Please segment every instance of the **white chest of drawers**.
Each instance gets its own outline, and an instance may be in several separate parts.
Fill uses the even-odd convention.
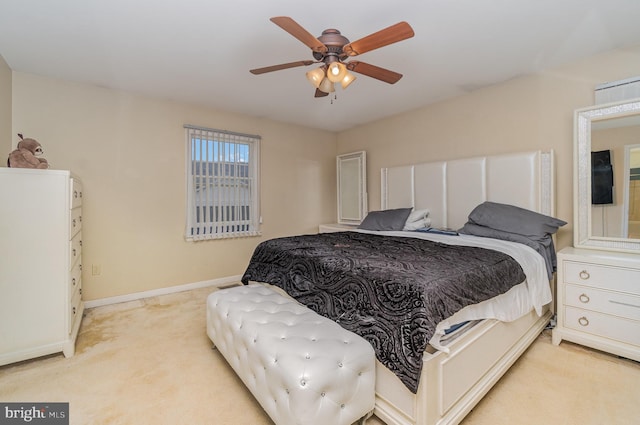
[[[0,168],[0,275],[0,365],[6,364],[62,351],[66,357],[73,355],[84,306],[81,298],[82,284],[82,187],[80,181],[68,171]]]
[[[552,342],[557,345],[564,339],[634,360],[640,361],[640,255],[571,248],[566,248],[558,253],[558,287],[557,294],[558,316],[557,324],[552,333]]]

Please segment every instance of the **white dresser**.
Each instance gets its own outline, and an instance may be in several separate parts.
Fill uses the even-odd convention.
[[[79,329],[84,307],[81,297],[82,213],[82,187],[80,181],[68,171],[0,168],[0,365],[6,364],[62,351],[66,357],[74,355],[76,338]]]
[[[638,361],[640,361],[640,255],[587,249],[565,248],[558,253],[558,287],[557,294],[558,316],[557,325],[552,332],[552,343],[558,345],[563,339]]]

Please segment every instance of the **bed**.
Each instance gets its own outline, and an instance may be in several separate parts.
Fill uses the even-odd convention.
[[[328,235],[306,235],[274,241],[266,241],[259,245],[243,277],[243,282],[255,281],[275,285],[306,305],[368,339],[377,351],[375,414],[389,425],[439,425],[459,423],[536,338],[551,318],[551,293],[547,262],[531,248],[521,244],[492,238],[420,232],[359,230]],[[517,207],[549,216],[554,214],[554,193],[553,152],[534,151],[514,154],[481,157],[386,168],[381,169],[381,211],[408,208],[415,210],[427,209],[431,227],[458,229],[468,223],[470,215],[480,205],[492,203]],[[387,272],[406,280],[392,283],[392,296],[411,292],[407,283],[417,275],[427,271],[404,260],[413,256],[419,258],[443,257],[447,264],[459,264],[461,274],[472,274],[477,283],[491,278],[485,273],[478,278],[474,270],[499,269],[494,281],[479,287],[480,298],[469,301],[468,296],[423,304],[430,296],[420,296],[421,301],[411,302],[411,310],[401,314],[406,320],[402,331],[387,331],[386,317],[395,315],[397,304],[381,305],[362,299],[361,293],[377,291],[390,277],[359,274],[373,267],[374,256],[361,246],[386,246],[388,242],[396,254],[375,259],[388,262]],[[300,261],[282,257],[285,251],[332,259],[316,267],[306,259]],[[378,355],[378,346],[394,345],[381,342],[385,333],[403,335],[390,354]],[[347,306],[367,304],[367,310],[381,312],[374,320],[367,316],[351,314]],[[490,252],[491,267],[485,267],[465,260],[484,250],[483,256]],[[330,295],[324,287],[340,288],[340,282],[358,287],[347,292]],[[448,257],[439,249],[450,244],[462,257]],[[295,269],[295,276],[286,283],[283,272],[286,268]],[[331,247],[352,250],[347,254],[326,253]],[[433,280],[441,283],[447,273],[439,272]],[[494,313],[499,305],[519,306]],[[375,282],[372,289],[365,289],[366,281]],[[513,268],[514,261],[521,266],[519,270]],[[367,320],[377,322],[369,328]],[[372,298],[382,298],[379,291]],[[456,307],[448,310],[448,302]],[[444,287],[453,284],[450,278]]]

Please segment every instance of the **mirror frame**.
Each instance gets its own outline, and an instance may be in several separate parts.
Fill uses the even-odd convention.
[[[640,253],[640,239],[601,237],[592,236],[591,197],[591,125],[593,121],[622,117],[635,114],[640,114],[640,99],[635,99],[622,102],[595,106],[576,110],[574,117],[574,235],[574,246],[582,248]]]
[[[367,214],[367,196],[366,173],[366,154],[365,150],[346,154],[338,155],[336,160],[337,178],[337,220],[339,224],[359,225]],[[343,186],[342,182],[343,176],[347,174],[343,168],[348,165],[352,165],[355,163],[357,167],[357,181],[348,183]],[[349,205],[353,206],[354,202],[357,202],[357,215],[348,214],[343,207]],[[354,173],[349,173],[350,176]]]

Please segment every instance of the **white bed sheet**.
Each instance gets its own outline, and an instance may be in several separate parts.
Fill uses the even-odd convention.
[[[552,301],[552,295],[547,274],[546,265],[542,256],[533,249],[525,245],[513,242],[469,235],[460,235],[456,236],[419,232],[395,231],[371,231],[356,229],[357,232],[395,236],[420,238],[453,245],[472,246],[496,250],[504,253],[515,259],[521,266],[526,277],[525,281],[515,286],[505,293],[483,302],[465,307],[450,317],[442,321],[437,325],[435,333],[429,342],[434,349],[449,353],[449,349],[440,341],[450,327],[467,321],[487,319],[495,319],[507,322],[515,320],[535,309],[536,313],[541,317],[543,306]]]

